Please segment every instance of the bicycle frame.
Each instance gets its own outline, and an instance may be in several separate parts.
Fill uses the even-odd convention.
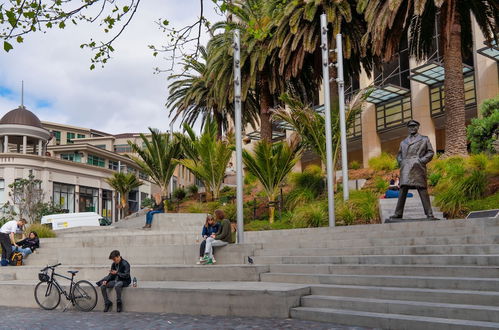
[[[52,271],[51,277],[47,289],[46,296],[48,296],[52,287],[52,285],[56,285],[55,286],[59,292],[65,296],[67,300],[73,300],[71,295],[72,289],[75,283],[74,280],[74,276],[73,274],[71,278],[60,274],[55,273],[55,269],[50,268]],[[55,277],[60,277],[66,279],[70,281],[70,287],[68,291],[64,290]]]

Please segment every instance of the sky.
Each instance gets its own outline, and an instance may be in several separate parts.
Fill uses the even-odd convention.
[[[102,34],[97,25],[83,24],[75,27],[69,26],[63,30],[53,29],[44,34],[38,33],[26,36],[24,43],[14,45],[14,49],[7,53],[0,49],[0,116],[21,105],[21,81],[24,81],[24,105],[42,120],[90,128],[114,134],[128,132],[146,132],[149,126],[165,130],[169,129],[170,119],[165,105],[167,97],[168,73],[155,74],[154,68],[168,68],[170,63],[160,55],[154,58],[148,45],[165,45],[166,34],[160,30],[155,22],[167,18],[172,26],[181,27],[195,22],[199,14],[199,0],[143,0],[133,20],[127,29],[114,45],[115,51],[112,58],[104,68],[97,66],[92,72],[89,68],[92,55],[89,50],[82,50],[79,46],[93,38],[97,40]],[[205,1],[205,15],[212,21],[221,20],[212,7],[211,1]],[[203,43],[207,42],[207,35],[203,34]]]

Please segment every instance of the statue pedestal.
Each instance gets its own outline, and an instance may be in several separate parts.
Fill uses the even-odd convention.
[[[438,221],[442,219],[429,219],[425,218],[413,219],[402,219],[404,218],[396,219],[392,219],[389,218],[385,219],[384,223],[399,223],[418,222],[427,222]]]

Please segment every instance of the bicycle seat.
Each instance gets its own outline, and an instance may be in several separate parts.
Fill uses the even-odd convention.
[[[66,271],[69,273],[74,275],[78,273],[80,271]]]

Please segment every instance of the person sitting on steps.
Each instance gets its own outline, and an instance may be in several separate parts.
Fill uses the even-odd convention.
[[[122,258],[118,250],[113,250],[110,254],[109,259],[113,261],[111,268],[108,275],[98,282],[96,284],[101,287],[102,294],[104,301],[105,305],[104,312],[108,312],[112,306],[112,302],[108,299],[107,288],[115,288],[116,294],[117,311],[118,313],[122,311],[123,305],[121,297],[122,293],[122,288],[130,286],[131,281],[130,268],[130,264],[126,260]]]
[[[22,217],[19,221],[13,220],[6,222],[0,229],[0,245],[2,250],[1,263],[2,266],[8,266],[10,260],[12,252],[12,246],[16,245],[15,240],[15,234],[23,234],[22,239],[24,239],[23,229],[24,225],[28,222],[24,219]]]
[[[216,234],[220,228],[220,224],[215,221],[214,217],[210,214],[208,214],[206,218],[205,225],[203,226],[202,235],[203,240],[200,245],[200,258],[197,264],[201,264],[201,263],[203,259],[206,247],[206,241],[212,234]],[[212,259],[213,263],[217,263],[216,262],[214,255],[213,255]]]
[[[160,196],[162,195],[158,193],[153,196],[154,198],[154,206],[147,212],[146,217],[146,223],[143,229],[147,229],[151,228],[154,214],[160,213],[164,213],[164,205],[165,199]]]
[[[33,231],[29,233],[28,237],[18,242],[17,242],[15,246],[12,246],[12,252],[18,251],[18,252],[22,253],[24,259],[26,257],[40,247],[39,242],[38,234]]]
[[[232,227],[230,221],[227,219],[225,219],[225,213],[221,210],[217,210],[214,212],[217,220],[220,224],[220,227],[217,234],[213,234],[208,238],[206,239],[206,243],[205,254],[201,263],[204,264],[213,264],[213,247],[220,246],[224,246],[235,242],[232,233]]]

